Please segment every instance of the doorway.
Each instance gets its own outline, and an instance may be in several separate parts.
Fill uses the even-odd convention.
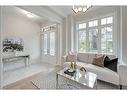
[[[57,45],[56,41],[57,37],[56,38],[57,34],[57,28],[55,24],[54,26],[50,26],[45,28],[43,28],[41,35],[41,40],[42,44],[41,42],[42,47],[41,50],[42,48],[41,53],[42,57],[42,61],[46,62],[47,63],[56,64],[56,58],[57,52],[56,51]]]

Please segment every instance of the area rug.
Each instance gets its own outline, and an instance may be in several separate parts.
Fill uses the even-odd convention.
[[[37,77],[30,81],[32,82],[32,83],[40,89],[49,90],[55,90],[56,88],[56,71],[52,71],[52,72],[43,73],[43,72],[38,75],[38,77]],[[59,75],[59,84],[58,89],[68,90],[73,89],[90,89],[82,85],[70,80],[63,77],[60,77]],[[113,90],[118,89],[119,89],[119,86],[114,85],[109,83],[98,80],[97,81],[97,89],[108,89],[106,90],[112,89],[110,90],[115,89]],[[123,89],[127,89],[125,86]]]

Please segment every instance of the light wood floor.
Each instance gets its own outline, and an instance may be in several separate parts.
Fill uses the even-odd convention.
[[[38,74],[34,75],[29,77],[16,82],[8,85],[3,88],[9,90],[13,89],[11,90],[18,89],[16,90],[20,89],[25,90],[26,88],[26,90],[30,89],[35,90],[33,89],[38,90],[40,88],[38,88],[34,85],[32,84],[31,80],[37,76]]]
[[[3,88],[8,90],[12,89],[10,90],[20,89],[24,89],[22,90],[28,89],[26,90],[31,89],[29,90],[34,89],[36,90],[40,88],[38,88],[30,81],[32,80],[42,73],[43,72],[44,74],[48,72],[51,72],[60,68],[60,66],[49,64],[45,64],[41,63],[39,64],[34,64],[29,67],[25,68],[18,69],[8,72],[7,71],[6,78],[4,79],[8,80],[7,82],[10,80],[14,79],[17,80],[13,82],[8,84]],[[20,79],[18,78],[19,76],[20,78]],[[33,73],[36,72],[38,73]],[[27,78],[26,76],[27,74]]]

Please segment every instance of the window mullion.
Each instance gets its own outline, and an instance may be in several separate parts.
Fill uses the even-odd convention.
[[[88,22],[86,24],[86,52],[89,52],[89,33]]]
[[[98,22],[98,53],[101,53],[101,19],[99,19]]]

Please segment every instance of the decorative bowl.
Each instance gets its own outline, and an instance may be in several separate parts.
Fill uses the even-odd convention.
[[[70,72],[71,72],[75,71],[72,69],[67,70]]]
[[[80,73],[83,77],[85,75],[86,71],[87,70],[83,67],[81,67],[80,69]]]

